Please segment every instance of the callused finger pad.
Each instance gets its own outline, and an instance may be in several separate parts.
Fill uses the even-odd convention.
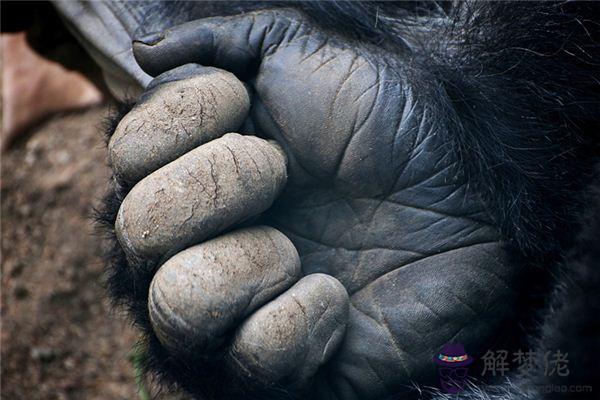
[[[232,133],[210,142],[190,152],[161,168],[139,182],[125,198],[118,212],[116,223],[117,238],[128,253],[148,259],[158,259],[213,236],[234,224],[265,211],[274,201],[286,182],[286,160],[283,152],[275,143],[251,136],[244,136]]]
[[[127,181],[135,182],[157,169],[192,149],[226,133],[236,131],[242,124],[249,110],[249,98],[246,88],[233,74],[214,68],[188,64],[160,76],[151,83],[154,87],[147,91],[133,109],[121,120],[109,142],[109,154],[112,166],[117,176]]]
[[[154,330],[162,344],[172,353],[182,356],[207,355],[222,343],[225,333],[240,322],[247,315],[295,283],[301,276],[299,255],[289,239],[273,228],[261,226],[238,230],[189,248],[174,256],[161,266],[152,281],[149,296],[149,313]]]
[[[302,385],[315,373],[319,366],[325,363],[338,347],[343,337],[348,317],[349,305],[348,295],[341,283],[331,276],[323,274],[312,274],[305,277],[277,298],[261,308],[246,320],[236,335],[230,354],[229,361],[241,374],[268,384],[277,384],[287,386]]]

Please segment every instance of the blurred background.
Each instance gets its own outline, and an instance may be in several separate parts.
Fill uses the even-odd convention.
[[[5,399],[146,399],[146,382],[136,382],[136,371],[132,348],[137,338],[133,330],[119,313],[111,309],[102,286],[102,256],[104,244],[90,217],[106,189],[109,177],[103,135],[100,128],[110,109],[107,95],[81,73],[70,70],[40,54],[32,47],[3,1],[1,48],[2,130],[0,135],[1,153],[1,368],[2,380],[1,397]],[[41,32],[56,42],[49,48],[79,57],[78,53],[69,52],[69,45],[56,38],[56,32]]]

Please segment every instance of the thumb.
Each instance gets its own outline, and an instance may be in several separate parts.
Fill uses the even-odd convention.
[[[284,42],[289,41],[303,30],[302,15],[295,10],[283,9],[281,10],[266,10],[226,17],[214,17],[197,20],[173,27],[161,33],[152,34],[133,42],[133,51],[135,58],[143,70],[154,76],[183,64],[194,63],[226,69],[241,77],[248,77],[255,73],[262,59]]]

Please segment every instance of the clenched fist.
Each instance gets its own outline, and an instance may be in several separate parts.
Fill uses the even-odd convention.
[[[378,49],[349,43],[319,29],[297,11],[273,10],[194,21],[134,43],[134,52],[141,67],[156,77],[133,109],[122,119],[108,145],[116,179],[131,190],[123,199],[115,219],[115,232],[128,262],[124,275],[138,295],[134,309],[145,310],[156,362],[170,363],[183,386],[219,398],[261,396],[351,400],[397,398],[415,383],[428,384],[436,369],[430,359],[445,342],[459,341],[475,354],[497,336],[512,306],[520,265],[508,257],[499,233],[478,194],[470,186],[442,116],[446,111],[430,98],[428,77],[414,71],[409,61],[387,59]]]

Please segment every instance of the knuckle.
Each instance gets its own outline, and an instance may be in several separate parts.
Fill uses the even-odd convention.
[[[243,318],[272,297],[292,285],[300,276],[300,264],[298,254],[289,240],[275,229],[267,227],[254,227],[233,232],[182,251],[170,259],[159,269],[152,282],[149,297],[149,311],[154,330],[165,347],[175,353],[199,353],[210,352],[221,343],[226,332]]]
[[[262,139],[234,134],[228,134],[186,154],[140,181],[125,198],[119,211],[116,222],[117,237],[126,250],[139,256],[155,259],[175,252],[189,245],[198,243],[236,223],[265,211],[272,204],[286,180],[286,168],[284,155],[272,145]]]
[[[249,110],[249,98],[246,87],[230,73],[212,68],[193,66],[183,71],[170,72],[160,77],[142,97],[133,110],[122,119],[109,143],[109,155],[115,174],[126,181],[136,181],[194,148],[229,132],[236,130],[241,125]]]

